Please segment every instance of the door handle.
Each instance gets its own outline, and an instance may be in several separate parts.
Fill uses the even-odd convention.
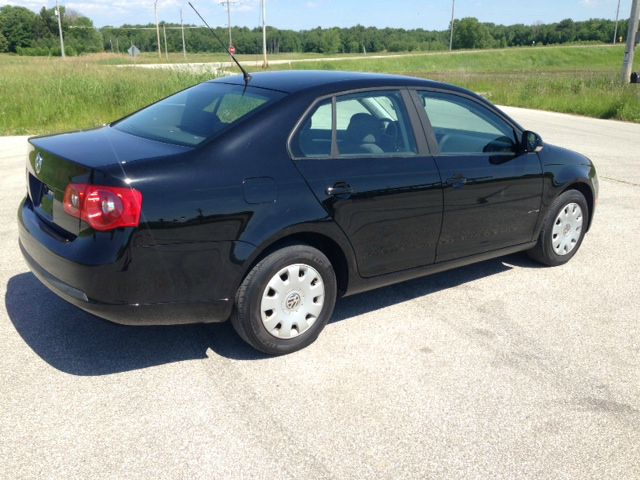
[[[457,174],[452,177],[446,180],[446,184],[453,187],[454,188],[462,188],[467,182],[467,178],[465,177],[461,174]]]
[[[353,188],[348,183],[344,182],[336,182],[333,186],[326,189],[326,194],[330,196],[347,195],[353,193]]]

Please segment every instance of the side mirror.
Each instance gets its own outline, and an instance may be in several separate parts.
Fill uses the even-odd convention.
[[[544,145],[542,138],[538,134],[531,131],[525,131],[522,136],[521,147],[522,151],[526,153],[539,152],[543,149]]]

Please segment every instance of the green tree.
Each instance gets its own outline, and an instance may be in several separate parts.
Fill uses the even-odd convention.
[[[0,8],[0,32],[5,38],[8,44],[7,49],[10,52],[16,52],[18,48],[29,47],[33,44],[34,38],[34,26],[36,14],[26,8],[7,5]]]
[[[8,51],[8,49],[9,45],[7,40],[1,32],[0,34],[0,53],[3,53]]]
[[[323,53],[337,53],[342,50],[342,46],[340,33],[338,29],[329,29],[322,32],[321,51]]]
[[[66,41],[78,54],[87,53],[91,53],[103,51],[103,43],[102,34],[94,28],[92,21],[87,17],[77,14],[73,16],[67,16],[65,24],[67,28],[65,30]]]
[[[455,22],[454,27],[454,39],[453,46],[457,49],[474,49],[489,48],[494,45],[494,40],[486,24],[480,23],[477,18],[467,17]]]

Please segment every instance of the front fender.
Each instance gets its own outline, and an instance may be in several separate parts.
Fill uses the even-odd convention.
[[[543,167],[544,176],[543,189],[543,194],[539,219],[534,239],[538,236],[551,205],[558,196],[570,188],[576,188],[585,195],[590,211],[588,228],[590,228],[594,215],[598,192],[598,183],[596,170],[591,160],[581,154],[549,144],[539,153]]]

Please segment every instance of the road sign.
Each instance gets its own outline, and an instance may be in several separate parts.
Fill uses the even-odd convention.
[[[140,50],[134,45],[133,45],[127,50],[130,56],[135,57],[139,56],[140,52]]]
[[[229,49],[229,53],[230,51],[231,55],[235,55],[236,51],[236,50],[235,46],[230,46]]]

